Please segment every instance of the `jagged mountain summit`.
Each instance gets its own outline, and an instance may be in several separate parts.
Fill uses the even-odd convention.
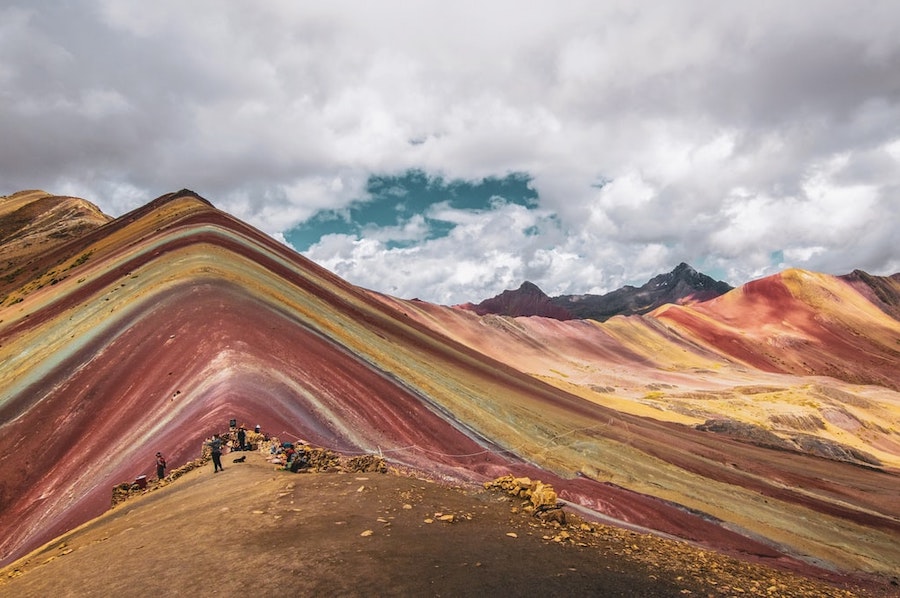
[[[480,315],[492,314],[511,316],[542,316],[560,320],[579,319],[589,319],[604,321],[616,315],[645,314],[665,304],[686,304],[704,301],[720,296],[734,288],[722,281],[717,281],[706,275],[698,272],[686,263],[681,263],[669,273],[657,275],[640,287],[627,286],[602,295],[581,294],[550,297],[532,283],[526,281],[516,290],[508,290],[495,297],[483,301],[475,305],[467,304],[461,307],[473,310]]]
[[[470,303],[458,306],[473,311],[479,315],[494,314],[514,317],[525,316],[539,316],[553,318],[559,320],[569,320],[576,317],[564,307],[554,304],[554,300],[533,283],[525,281],[517,290],[507,290],[492,298],[486,299],[476,305]]]
[[[113,486],[154,472],[153,453],[163,451],[173,466],[195,459],[200,442],[232,419],[345,454],[378,453],[391,463],[451,483],[476,484],[507,474],[543,480],[557,489],[560,499],[604,521],[681,538],[714,550],[815,576],[830,571],[889,580],[900,560],[900,394],[900,323],[890,312],[900,294],[899,278],[856,275],[850,280],[795,269],[752,282],[707,301],[681,305],[667,303],[645,314],[597,320],[503,317],[392,297],[355,287],[188,190],[165,195],[119,218],[98,221],[51,245],[13,256],[0,296],[0,524],[0,565],[12,561],[108,509]],[[0,230],[21,230],[2,221],[8,199],[0,197]]]

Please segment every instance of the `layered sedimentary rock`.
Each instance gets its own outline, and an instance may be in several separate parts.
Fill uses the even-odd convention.
[[[651,315],[592,322],[490,316],[383,296],[353,286],[185,190],[82,233],[29,259],[29,267],[8,287],[0,315],[0,523],[0,561],[5,563],[108,508],[112,486],[153,470],[153,454],[160,449],[174,466],[198,457],[202,440],[234,419],[288,439],[300,438],[345,454],[379,453],[392,463],[417,468],[447,479],[480,482],[509,473],[544,480],[564,499],[620,524],[657,530],[733,553],[777,559],[797,569],[809,560],[852,572],[889,573],[900,559],[897,363],[898,322],[838,279],[794,271],[691,307],[661,308]],[[810,455],[791,435],[810,414],[822,420],[821,437],[868,451],[878,462],[863,464]],[[722,414],[744,420],[764,420],[792,449],[766,447],[695,426]],[[810,289],[826,289],[849,312],[831,312],[829,297]]]

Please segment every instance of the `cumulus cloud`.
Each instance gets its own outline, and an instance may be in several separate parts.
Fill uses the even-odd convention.
[[[473,183],[524,172],[537,195],[537,206],[498,201],[490,210],[437,205],[389,224],[361,222],[354,231],[330,231],[303,251],[355,284],[393,294],[450,303],[476,301],[530,280],[551,294],[608,291],[624,284],[638,284],[684,261],[736,284],[792,266],[839,274],[857,268],[881,275],[900,271],[894,236],[900,222],[900,7],[891,2],[818,1],[733,3],[698,0],[683,3],[567,2],[562,5],[513,2],[213,2],[78,0],[64,3],[10,2],[0,9],[0,194],[33,187],[86,197],[114,216],[172,190],[191,187],[219,207],[286,241],[296,227],[372,199],[367,186],[372,178],[414,171]],[[446,218],[445,236],[434,235],[433,219]]]

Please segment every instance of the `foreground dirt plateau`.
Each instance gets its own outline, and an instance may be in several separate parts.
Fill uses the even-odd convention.
[[[234,453],[225,457],[225,471],[213,475],[211,464],[190,471],[171,483],[131,499],[0,571],[0,596],[218,595],[224,591],[239,595],[412,595],[451,596],[495,593],[510,596],[541,595],[666,596],[887,596],[892,588],[839,587],[761,566],[744,563],[677,542],[582,521],[570,514],[566,527],[541,522],[523,511],[523,501],[499,492],[470,487],[451,487],[402,473],[291,473],[276,469],[258,453],[246,453],[245,463],[233,463]]]

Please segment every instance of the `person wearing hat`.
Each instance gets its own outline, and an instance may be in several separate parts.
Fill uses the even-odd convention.
[[[156,464],[157,478],[161,481],[165,475],[166,461],[161,453],[162,452],[156,452]]]

